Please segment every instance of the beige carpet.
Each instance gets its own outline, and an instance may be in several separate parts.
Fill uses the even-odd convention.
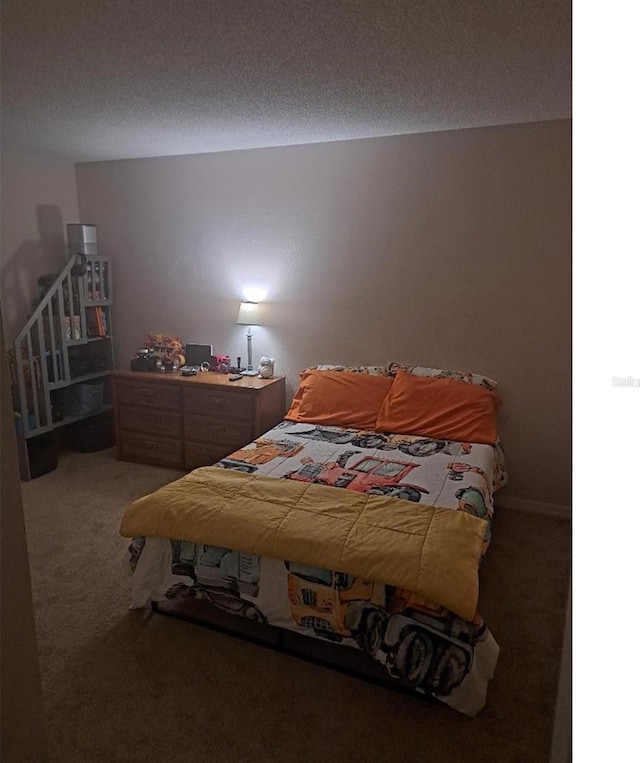
[[[57,470],[23,485],[24,508],[29,547],[51,761],[165,761],[186,762],[339,761],[530,762],[548,762],[570,567],[570,525],[565,521],[504,509],[495,516],[494,540],[482,569],[481,609],[502,651],[485,710],[473,720],[453,711],[229,636],[150,612],[128,611],[127,541],[117,534],[123,505],[181,475],[177,471],[116,461],[113,449],[88,454],[63,451]]]

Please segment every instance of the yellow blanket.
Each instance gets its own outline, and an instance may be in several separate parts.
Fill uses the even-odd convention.
[[[130,504],[125,511],[120,530],[124,537],[155,536],[232,548],[240,551],[322,567],[404,588],[441,605],[468,620],[475,614],[478,596],[478,571],[486,525],[483,520],[460,511],[431,507],[401,499],[370,495],[322,485],[252,475],[216,467],[203,467]]]

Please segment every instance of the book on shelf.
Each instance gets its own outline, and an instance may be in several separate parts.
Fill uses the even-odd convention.
[[[68,341],[81,339],[81,331],[80,316],[73,315],[75,316],[64,316],[65,337]]]
[[[97,306],[87,308],[87,332],[89,338],[104,337],[108,335],[108,324],[106,311],[102,308]]]
[[[109,335],[109,330],[107,312],[104,308],[100,308],[101,315],[102,319],[102,324],[103,332],[102,336],[105,336]]]

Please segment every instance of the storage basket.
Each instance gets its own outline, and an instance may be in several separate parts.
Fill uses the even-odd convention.
[[[27,441],[27,445],[30,477],[34,479],[56,469],[58,465],[58,440],[54,437],[40,436],[32,438]]]
[[[65,416],[87,416],[100,411],[103,406],[104,381],[96,381],[94,382],[79,383],[69,387],[64,390],[63,403],[63,408]]]
[[[115,444],[114,424],[112,415],[110,411],[74,423],[67,428],[67,443],[73,449],[80,452],[92,452],[102,450],[111,447]]]

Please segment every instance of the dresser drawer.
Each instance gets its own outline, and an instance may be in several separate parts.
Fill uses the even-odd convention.
[[[179,387],[164,383],[154,383],[150,381],[117,381],[117,393],[119,404],[124,405],[132,405],[160,409],[164,411],[180,411],[181,404]]]
[[[133,431],[143,434],[147,434],[156,436],[181,438],[181,417],[179,413],[170,413],[123,405],[118,408],[118,423],[121,430]]]
[[[183,462],[183,449],[181,440],[155,436],[136,432],[120,431],[119,448],[123,459],[145,463],[153,463],[181,467]]]
[[[218,419],[188,414],[184,414],[184,433],[185,439],[212,444],[228,444],[234,447],[240,447],[252,441],[252,428],[250,422],[220,418]]]
[[[233,446],[224,446],[217,444],[194,442],[186,440],[184,446],[184,454],[185,468],[189,470],[204,466],[212,465],[226,456],[234,450]]]
[[[174,374],[137,373],[128,371],[114,371],[113,378],[118,458],[143,463],[150,463],[191,469],[216,463],[251,443],[256,437],[282,420],[285,404],[285,378],[264,380],[255,378],[230,384],[224,376],[211,373],[190,377]]]
[[[210,389],[184,389],[183,408],[185,414],[195,414],[216,419],[230,418],[249,421],[253,421],[254,411],[254,395],[223,389],[215,390]]]

